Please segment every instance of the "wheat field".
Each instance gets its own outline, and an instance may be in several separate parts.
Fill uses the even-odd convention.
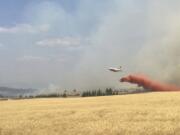
[[[136,94],[126,95],[112,96],[100,97],[78,98],[65,98],[33,99],[0,101],[0,135],[146,135],[169,135],[180,134],[180,92],[154,92],[152,93]]]

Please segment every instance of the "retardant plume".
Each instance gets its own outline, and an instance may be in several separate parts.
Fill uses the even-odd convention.
[[[161,83],[157,81],[149,79],[147,76],[143,75],[129,75],[120,79],[121,82],[127,82],[131,83],[136,84],[139,86],[141,86],[145,89],[146,89],[154,91],[179,91],[180,89],[180,87],[176,87],[178,86],[162,83]]]

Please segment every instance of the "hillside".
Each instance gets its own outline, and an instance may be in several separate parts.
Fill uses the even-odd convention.
[[[0,87],[0,97],[16,97],[20,95],[25,95],[32,94],[38,90],[34,89],[28,89],[16,88],[4,87]]]

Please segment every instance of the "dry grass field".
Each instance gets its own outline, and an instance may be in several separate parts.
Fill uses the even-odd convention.
[[[127,95],[100,97],[78,98],[70,98],[64,99],[60,98],[42,99],[11,100],[5,101],[0,101],[0,135],[169,135],[180,134],[180,92],[155,92],[153,93],[135,94]]]

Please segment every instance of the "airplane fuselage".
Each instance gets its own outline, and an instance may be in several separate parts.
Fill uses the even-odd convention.
[[[122,71],[120,68],[109,68],[110,71],[117,72]]]

